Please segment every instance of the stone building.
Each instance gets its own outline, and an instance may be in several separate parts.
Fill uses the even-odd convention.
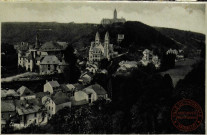
[[[113,44],[110,44],[110,39],[109,34],[110,33],[106,32],[104,40],[104,43],[101,43],[100,40],[100,36],[98,32],[97,32],[95,37],[95,41],[92,41],[91,44],[89,52],[89,63],[99,62],[100,61],[104,58],[108,59],[108,60],[113,57],[114,52],[113,49]]]
[[[40,43],[37,35],[36,39],[35,44],[30,46],[28,43],[23,43],[16,47],[16,48],[18,52],[18,66],[24,68],[25,68],[26,71],[33,71],[40,72],[40,74],[47,74],[58,73],[62,73],[64,69],[67,64],[64,59],[63,50],[66,49],[67,45],[67,43],[65,42],[56,42],[52,41],[46,42],[43,44]],[[49,62],[50,63],[45,63],[45,62]],[[48,60],[53,60],[51,61]]]
[[[125,18],[117,18],[117,13],[116,9],[114,10],[113,19],[104,18],[101,20],[101,24],[104,25],[116,23],[125,23],[126,22]]]
[[[143,56],[140,62],[141,62],[143,66],[147,66],[150,62],[151,63],[155,66],[156,69],[160,68],[161,63],[159,58],[158,57],[158,56],[153,54],[153,51],[151,51],[147,49],[146,48],[143,52]]]

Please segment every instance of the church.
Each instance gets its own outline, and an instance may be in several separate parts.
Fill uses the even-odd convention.
[[[117,12],[115,8],[114,13],[113,19],[104,18],[101,20],[101,24],[104,25],[116,23],[125,23],[126,22],[125,18],[117,18]]]
[[[100,36],[98,32],[97,32],[95,37],[95,41],[92,41],[91,44],[89,51],[89,63],[91,63],[98,62],[105,58],[109,60],[111,59],[109,58],[112,58],[114,54],[113,45],[114,44],[110,44],[109,34],[110,33],[106,32],[104,40],[104,43],[101,43],[100,40]]]

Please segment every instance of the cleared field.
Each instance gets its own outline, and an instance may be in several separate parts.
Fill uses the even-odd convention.
[[[32,76],[33,77],[38,76],[38,73],[31,72],[28,72],[20,74],[14,76],[3,78],[1,78],[1,83],[15,81],[20,80],[24,81],[22,80],[30,80]]]
[[[186,58],[185,60],[176,62],[175,64],[175,68],[167,70],[168,71],[162,72],[161,71],[161,75],[169,74],[171,77],[173,81],[174,86],[176,86],[177,82],[181,79],[185,79],[184,78],[192,69],[192,65],[199,62],[200,60],[200,58],[196,58],[192,59]]]

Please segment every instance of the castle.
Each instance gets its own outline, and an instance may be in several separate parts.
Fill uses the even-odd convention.
[[[125,23],[126,22],[125,18],[117,18],[117,12],[115,8],[114,13],[113,19],[104,18],[101,20],[101,24],[104,25],[116,23]]]
[[[104,43],[101,43],[100,40],[100,36],[98,32],[97,32],[95,37],[95,41],[92,41],[91,44],[89,51],[89,62],[92,63],[101,61],[104,57],[105,58],[109,60],[111,59],[116,52],[114,52],[113,48],[113,44],[110,44],[109,34],[110,33],[106,32],[104,40]]]
[[[38,39],[38,35],[37,34],[35,43],[34,45],[30,45],[27,43],[22,42],[20,45],[17,45],[18,59],[18,67],[22,67],[23,68],[27,70],[25,71],[31,71],[31,72],[35,71],[40,73],[41,74],[45,74],[62,73],[64,69],[68,64],[65,62],[64,58],[63,51],[66,47],[67,46],[63,42],[59,42],[61,43],[51,41],[43,43],[42,46]]]

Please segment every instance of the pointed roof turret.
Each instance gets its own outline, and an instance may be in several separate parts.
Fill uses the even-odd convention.
[[[99,43],[100,39],[100,36],[98,32],[97,31],[95,38],[95,42],[96,44]]]
[[[114,13],[114,19],[117,19],[117,12],[115,8]]]
[[[36,35],[35,48],[36,49],[40,48],[39,47],[39,37],[37,33]]]
[[[110,33],[106,32],[105,37],[105,41],[108,41],[109,43],[109,34]]]

